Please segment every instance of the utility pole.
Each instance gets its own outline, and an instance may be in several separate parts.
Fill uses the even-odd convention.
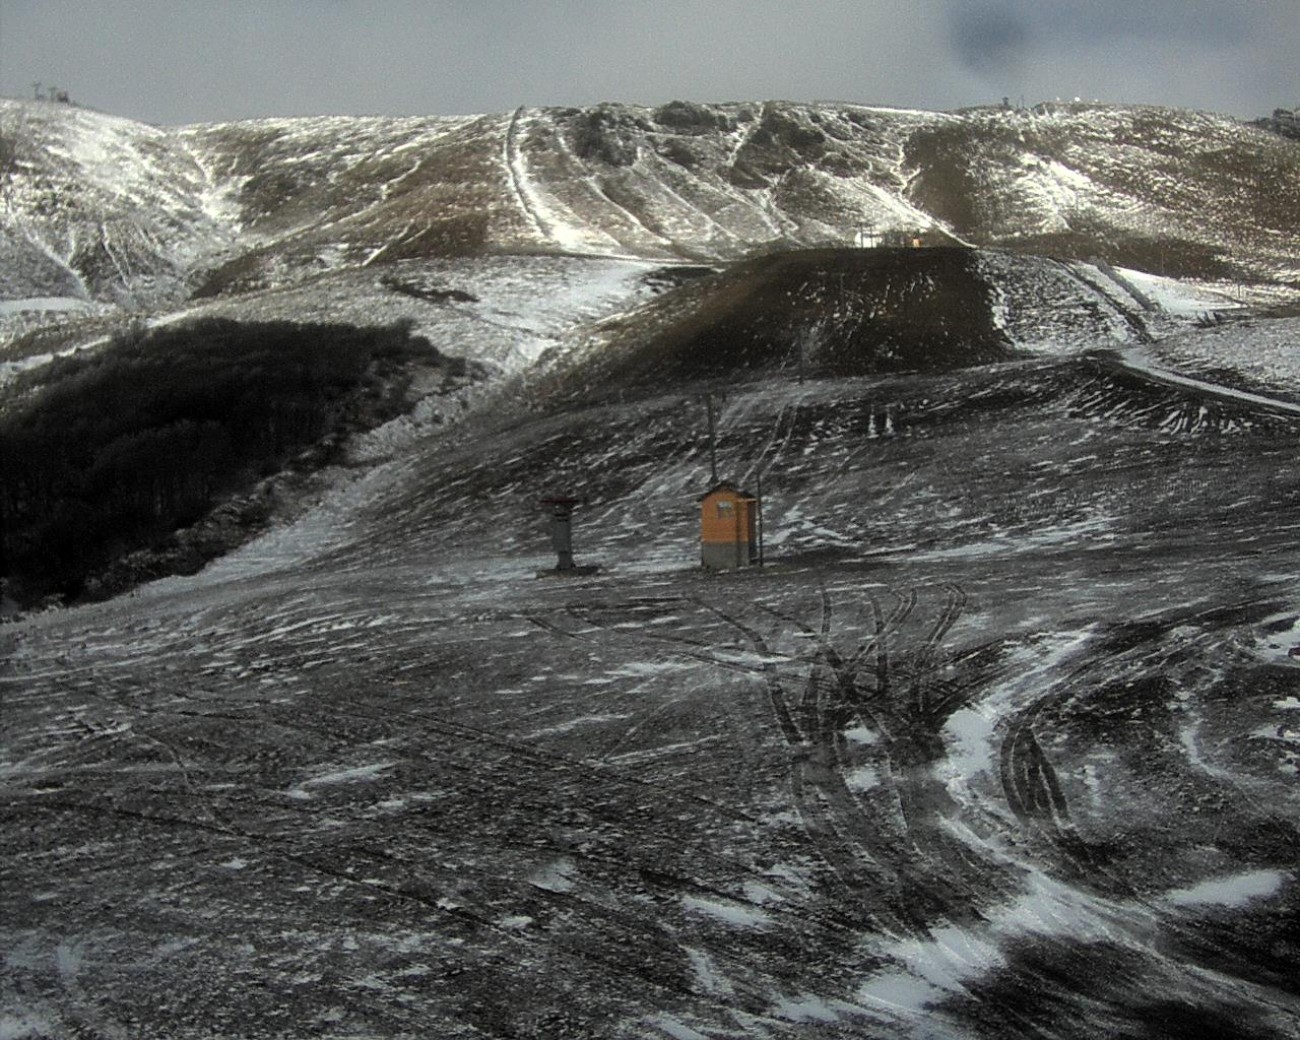
[[[716,486],[719,482],[717,467],[716,448],[716,421],[714,407],[713,394],[710,392],[705,395],[708,423],[709,449],[710,455],[711,477],[712,486]]]

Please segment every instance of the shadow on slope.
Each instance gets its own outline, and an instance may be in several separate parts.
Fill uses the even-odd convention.
[[[605,348],[569,373],[569,385],[580,378],[584,392],[659,387],[687,381],[719,379],[784,370],[809,376],[854,376],[904,371],[939,372],[1010,359],[1016,353],[1009,339],[993,322],[990,285],[981,277],[971,251],[957,248],[925,249],[831,249],[769,254],[739,263],[721,275],[701,280],[662,298],[636,314],[635,321],[615,330]]]

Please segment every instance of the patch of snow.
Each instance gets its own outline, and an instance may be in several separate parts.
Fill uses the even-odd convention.
[[[80,973],[84,964],[84,957],[83,948],[79,942],[60,942],[57,947],[55,953],[55,962],[58,973],[65,986],[73,984]]]
[[[674,1040],[711,1040],[708,1036],[686,1025],[676,1018],[665,1013],[661,1013],[650,1017],[645,1020],[648,1024],[653,1025]]]
[[[628,662],[613,670],[609,674],[616,677],[633,678],[643,678],[680,670],[698,667],[694,663],[675,661],[641,661],[639,662]],[[638,621],[637,627],[644,627]]]
[[[395,763],[390,761],[361,766],[342,769],[301,781],[296,787],[301,788],[311,786],[330,785],[375,780],[380,778],[384,772],[392,768]]]
[[[730,664],[740,665],[751,668],[760,669],[769,664],[784,660],[781,656],[731,648],[716,648],[711,655],[718,660]]]
[[[1009,299],[1004,286],[998,282],[992,284],[992,299],[990,303],[990,313],[993,324],[996,329],[1010,336],[1011,332]]]
[[[555,725],[535,730],[527,734],[524,739],[533,740],[543,736],[548,736],[570,732],[581,727],[609,722],[616,722],[632,717],[628,712],[620,714],[612,714],[592,715],[575,718]],[[586,682],[591,683],[593,679]]]
[[[794,1022],[819,1022],[828,1023],[840,1021],[841,1014],[823,998],[807,994],[803,994],[795,998],[780,998],[774,1005],[774,1013],[781,1018]]]
[[[854,998],[870,1007],[874,1005],[895,1013],[901,1013],[909,1017],[924,1015],[928,1007],[947,996],[946,992],[922,979],[904,972],[892,971],[877,975],[857,989]]]
[[[758,908],[734,902],[689,895],[682,898],[682,905],[686,910],[702,914],[732,926],[747,929],[764,929],[771,925],[771,919],[766,912]]]
[[[880,786],[881,778],[879,770],[871,765],[860,765],[845,773],[844,778],[845,784],[851,791],[864,792]]]
[[[844,730],[843,735],[850,744],[865,745],[874,745],[879,743],[880,739],[878,733],[861,724]]]
[[[707,951],[689,947],[684,949],[691,962],[697,984],[705,992],[713,995],[729,997],[734,995],[734,988],[728,979],[719,972],[712,958]]]
[[[784,902],[783,897],[767,886],[754,881],[747,881],[743,886],[746,900],[754,904],[763,905],[774,902]]]
[[[1194,317],[1208,313],[1238,309],[1241,305],[1210,289],[1171,278],[1127,268],[1115,268],[1123,277],[1131,282],[1163,311],[1181,317]]]
[[[678,742],[642,750],[611,756],[610,761],[622,763],[634,763],[684,752],[693,754],[703,747],[717,742],[722,738],[718,736],[710,736],[694,740]]]
[[[590,233],[576,223],[576,217],[565,207],[566,212],[560,212],[561,203],[543,194],[540,187],[530,174],[519,139],[522,129],[533,123],[533,119],[524,120],[524,111],[522,107],[512,115],[503,137],[503,160],[511,187],[522,210],[542,240],[576,252],[592,251],[616,243],[607,235]]]
[[[954,925],[946,925],[934,930],[929,940],[908,940],[893,944],[886,949],[886,955],[904,966],[906,970],[890,970],[880,973],[858,987],[856,998],[869,1006],[876,1005],[911,1016],[924,1013],[927,1007],[954,993],[964,993],[963,980],[984,975],[1003,966],[1005,958],[991,939],[987,939]]]
[[[811,879],[806,871],[792,865],[783,863],[776,863],[764,870],[764,875],[778,881],[804,896],[813,891],[813,885]],[[800,824],[800,817],[794,812],[784,815],[784,822],[790,824]],[[775,815],[772,819],[780,821],[781,817]],[[755,902],[765,902],[760,899],[751,899]]]
[[[23,313],[37,313],[83,311],[93,310],[95,306],[85,300],[74,297],[33,297],[21,299],[0,300],[0,317]]]
[[[54,355],[47,353],[31,356],[10,362],[0,362],[0,385],[12,378],[21,372],[33,369],[49,363],[53,359]]]
[[[993,927],[993,935],[1011,937],[1027,934],[1055,937],[1064,936],[1082,943],[1108,941],[1131,926],[1134,907],[1108,901],[1066,884],[1035,870],[1030,873],[1026,891],[1011,903],[990,911],[986,916]]]
[[[1020,555],[1054,547],[1067,546],[1073,548],[1085,547],[1089,543],[1105,543],[1114,539],[1109,532],[1114,522],[1110,516],[1094,516],[1075,521],[1032,529],[1026,532],[1001,532],[990,539],[947,548],[926,550],[911,554],[913,560],[943,560],[1009,556]]]
[[[953,924],[933,930],[933,939],[926,941],[910,941],[890,950],[892,955],[902,960],[914,974],[924,979],[934,987],[954,991],[960,990],[963,979],[982,974],[1002,966],[1006,961],[996,946]]]
[[[941,732],[947,754],[935,770],[955,795],[964,796],[974,778],[993,771],[997,756],[997,721],[1008,717],[1029,702],[1043,695],[1045,686],[1052,676],[1061,674],[1064,665],[1089,642],[1092,636],[1091,628],[1075,632],[1060,633],[1049,638],[1037,638],[1014,649],[1008,667],[1011,679],[994,685],[977,705],[956,711]]]
[[[574,877],[576,868],[573,862],[566,858],[562,858],[546,865],[534,873],[529,879],[529,883],[538,888],[557,893],[566,893],[571,891],[577,886]]]
[[[1239,908],[1248,905],[1251,901],[1275,895],[1293,876],[1284,872],[1272,870],[1258,870],[1206,880],[1195,885],[1166,892],[1163,899],[1174,906],[1197,906],[1212,905]]]
[[[1292,610],[1262,620],[1255,628],[1256,636],[1255,649],[1257,654],[1264,658],[1278,663],[1285,662],[1300,665],[1300,656],[1292,656],[1292,650],[1300,651],[1300,618]],[[1281,707],[1280,703],[1274,706]]]
[[[947,753],[947,761],[957,773],[968,778],[978,774],[992,771],[994,767],[994,752],[995,722],[979,708],[961,708],[952,713],[945,723],[942,731]]]

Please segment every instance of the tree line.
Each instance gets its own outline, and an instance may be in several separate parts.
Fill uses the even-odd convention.
[[[404,323],[380,328],[282,322],[242,323],[226,319],[207,319],[189,325],[119,334],[101,349],[60,358],[9,383],[0,399],[0,576],[6,576],[11,597],[27,605],[52,594],[71,599],[81,595],[88,577],[125,553],[152,545],[200,518],[220,500],[279,470],[306,449],[367,421],[383,421],[401,408],[405,360],[442,361],[436,350]]]

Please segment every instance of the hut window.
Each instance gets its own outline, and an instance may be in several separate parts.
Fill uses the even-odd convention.
[[[734,504],[729,501],[719,501],[717,504],[717,515],[719,519],[729,519],[734,513]]]

